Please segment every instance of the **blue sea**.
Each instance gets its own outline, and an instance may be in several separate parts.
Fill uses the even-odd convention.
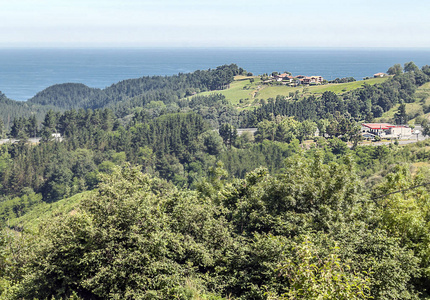
[[[226,48],[173,49],[163,48],[161,49],[0,49],[0,91],[11,99],[23,101],[32,97],[38,92],[54,84],[71,82],[84,84],[90,87],[104,88],[122,80],[150,75],[170,75],[212,68],[225,64],[234,63],[252,73],[259,74],[288,71],[296,75],[320,75],[328,80],[345,77],[353,77],[359,80],[379,72],[386,72],[389,67],[397,63],[403,64],[412,60],[420,67],[430,63],[430,49],[344,49],[310,48],[298,49]]]

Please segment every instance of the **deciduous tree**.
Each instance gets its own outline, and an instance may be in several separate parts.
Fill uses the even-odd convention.
[[[400,64],[396,64],[394,65],[388,69],[387,74],[392,75],[399,75],[403,73],[403,70]]]

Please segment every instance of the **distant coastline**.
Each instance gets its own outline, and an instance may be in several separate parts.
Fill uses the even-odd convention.
[[[297,74],[318,74],[329,80],[333,80],[337,77],[353,77],[358,80],[379,72],[385,72],[392,64],[414,61],[419,67],[429,63],[430,49],[426,48],[301,48],[227,48],[220,48],[6,48],[0,49],[0,90],[9,98],[22,101],[27,100],[40,91],[54,84],[70,82],[82,83],[90,87],[103,88],[125,79],[156,75],[163,76],[191,72],[197,70],[213,68],[220,65],[234,63],[250,72],[257,74],[288,71]]]

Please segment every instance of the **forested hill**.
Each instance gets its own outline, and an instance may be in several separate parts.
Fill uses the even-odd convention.
[[[0,122],[4,127],[7,131],[12,125],[14,120],[20,117],[25,117],[36,116],[37,119],[43,119],[44,116],[49,109],[54,108],[51,106],[46,106],[36,105],[25,102],[18,101],[12,100],[8,98],[0,90]],[[0,126],[0,137],[1,133],[2,126]]]
[[[49,87],[38,93],[32,98],[27,101],[29,104],[51,105],[61,109],[76,108],[89,108],[94,106],[94,103],[102,103],[104,98],[106,98],[106,94],[101,89],[91,88],[83,84],[75,83],[64,83],[62,84],[57,84]]]
[[[32,98],[27,101],[29,104],[52,105],[59,109],[86,108],[96,109],[114,105],[132,98],[140,96],[140,105],[145,105],[147,101],[162,101],[166,103],[174,102],[183,97],[188,96],[201,91],[207,91],[226,88],[234,80],[234,76],[243,73],[243,69],[234,64],[216,67],[216,69],[201,71],[199,70],[192,73],[173,75],[175,76],[161,76],[143,77],[136,79],[128,79],[115,84],[102,90],[88,87],[82,84],[76,84],[70,83],[54,85],[40,92]]]

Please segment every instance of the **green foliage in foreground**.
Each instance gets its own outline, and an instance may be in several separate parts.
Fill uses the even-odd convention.
[[[338,256],[339,248],[334,248],[332,253],[327,258],[322,258],[314,255],[315,250],[311,242],[306,241],[297,247],[296,252],[296,257],[288,262],[280,269],[289,280],[291,287],[289,291],[281,296],[280,299],[370,299],[370,279],[366,273],[358,274],[350,272],[350,266],[342,262]]]
[[[425,250],[429,247],[427,218],[428,204],[423,200],[413,203],[414,193],[406,203],[394,195],[388,210],[385,197],[375,202],[370,200],[354,170],[354,165],[348,156],[340,163],[323,164],[323,154],[317,151],[312,157],[294,156],[286,161],[284,171],[278,176],[269,175],[266,169],[258,169],[247,174],[244,179],[234,179],[227,184],[221,165],[213,169],[209,178],[200,182],[197,191],[179,189],[164,181],[142,173],[136,167],[113,168],[112,174],[103,176],[97,192],[86,194],[72,211],[53,216],[39,226],[38,232],[4,230],[0,236],[1,294],[4,299],[65,299],[72,297],[86,299],[252,299],[415,299],[425,295],[429,264]],[[375,195],[392,191],[397,188],[395,182],[423,180],[429,176],[420,172],[415,178],[399,169],[374,190]],[[409,223],[410,213],[419,209],[424,211],[413,223]],[[421,199],[429,199],[429,191],[423,187],[419,192]]]
[[[233,243],[228,231],[228,226],[222,218],[216,219],[217,208],[199,200],[194,194],[175,190],[171,185],[159,180],[154,180],[134,169],[124,169],[115,173],[101,184],[99,194],[82,203],[76,213],[63,217],[57,218],[42,226],[40,235],[34,243],[33,253],[27,253],[24,264],[25,273],[17,292],[18,297],[28,298],[63,297],[70,296],[75,292],[85,298],[98,298],[135,299],[144,297],[149,298],[153,297],[161,299],[183,294],[188,282],[198,283],[204,274],[203,269],[211,270],[223,260],[223,250]]]

